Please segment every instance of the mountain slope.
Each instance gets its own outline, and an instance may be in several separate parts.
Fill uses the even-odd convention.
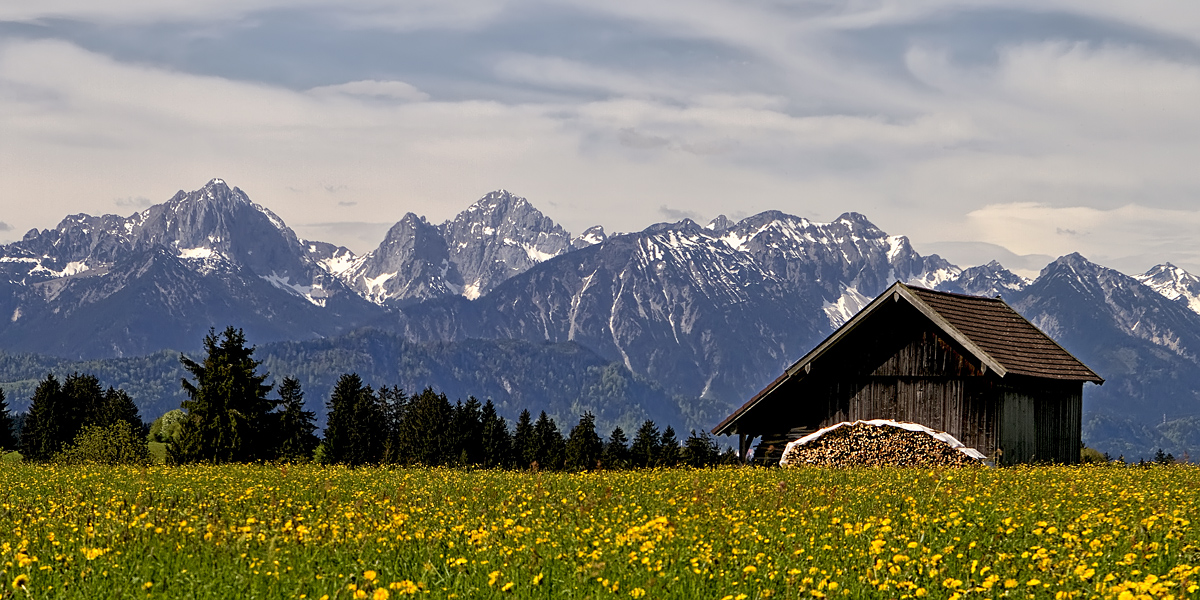
[[[1090,262],[1077,254],[1062,257],[1046,267],[1031,285],[1008,299],[1015,308],[1106,379],[1105,385],[1085,390],[1085,442],[1112,455],[1149,456],[1159,446],[1180,454],[1200,450],[1200,437],[1186,431],[1171,423],[1200,415],[1200,316],[1179,303],[1169,300],[1133,278]]]
[[[303,384],[307,409],[316,412],[321,423],[325,421],[326,401],[340,374],[356,371],[371,386],[399,386],[410,394],[429,387],[446,394],[453,401],[471,396],[495,402],[501,415],[514,422],[521,409],[544,410],[564,428],[573,425],[585,410],[597,415],[597,425],[605,432],[618,425],[631,432],[646,418],[678,427],[703,427],[707,422],[697,423],[686,415],[679,402],[651,384],[631,374],[619,364],[608,362],[578,345],[474,340],[457,343],[415,344],[379,331],[363,330],[335,338],[258,345],[255,355],[276,383],[285,376],[296,376]],[[0,382],[14,411],[25,411],[36,384],[50,371],[61,377],[77,371],[95,374],[104,386],[111,385],[127,390],[138,406],[144,419],[151,420],[176,407],[186,398],[178,381],[187,375],[180,365],[178,352],[162,351],[141,357],[84,361],[72,361],[35,354],[0,353]]]
[[[300,239],[272,212],[249,201],[244,192],[213,179],[204,188],[188,193],[180,192],[168,201],[127,217],[75,215],[65,218],[54,230],[30,231],[22,240],[0,248],[0,265],[3,269],[0,309],[10,318],[0,321],[0,343],[5,349],[43,352],[76,358],[143,354],[167,347],[188,347],[197,343],[197,332],[234,323],[260,339],[298,339],[336,334],[378,318],[383,311],[355,294],[314,260],[308,244]]]
[[[339,277],[358,293],[374,303],[391,307],[401,307],[422,301],[458,294],[472,300],[488,293],[503,281],[553,257],[566,253],[573,248],[572,236],[522,198],[500,189],[488,194],[457,215],[454,219],[435,226],[413,213],[408,213],[389,230],[382,243],[374,250],[358,259]],[[574,242],[575,248],[604,239],[603,228],[592,228]]]

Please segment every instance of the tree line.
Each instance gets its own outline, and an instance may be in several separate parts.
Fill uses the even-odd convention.
[[[155,423],[152,437],[164,440],[169,464],[315,460],[325,464],[363,465],[376,464],[558,470],[610,469],[689,466],[702,467],[737,460],[732,450],[722,454],[711,435],[693,431],[682,442],[670,425],[661,431],[653,421],[645,421],[630,440],[619,426],[602,439],[591,413],[584,413],[565,434],[543,410],[536,419],[525,409],[511,429],[490,399],[482,403],[473,397],[452,404],[447,397],[428,388],[410,396],[398,387],[371,388],[355,373],[342,374],[327,401],[327,426],[318,438],[315,414],[304,409],[304,394],[298,379],[285,376],[271,399],[272,389],[242,331],[229,326],[219,334],[211,329],[202,342],[206,356],[200,363],[181,354],[180,361],[190,377],[180,380],[187,397],[180,409]],[[147,431],[128,395],[119,389],[101,390],[95,376],[73,374],[61,386],[51,374],[37,387],[18,444],[25,458],[36,461],[79,458],[88,452],[106,457],[135,456],[132,462],[143,462],[143,455],[129,450],[131,436],[141,436],[143,450]],[[16,448],[12,419],[0,390],[0,448]]]

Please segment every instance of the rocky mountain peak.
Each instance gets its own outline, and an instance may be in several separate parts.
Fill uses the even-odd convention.
[[[488,194],[439,228],[449,249],[449,261],[455,265],[462,279],[461,294],[472,300],[488,292],[508,278],[546,260],[570,251],[572,242],[570,234],[542,213],[524,198],[516,196],[505,190],[499,190]]]
[[[1132,276],[1137,280],[1154,290],[1168,299],[1181,303],[1194,312],[1200,313],[1200,278],[1168,262],[1154,266],[1143,274]]]
[[[576,249],[587,247],[605,242],[608,238],[603,226],[597,225],[587,229],[580,235],[572,239],[572,247]]]
[[[966,268],[955,278],[939,286],[938,289],[971,295],[992,297],[1009,295],[1021,291],[1030,284],[1029,280],[1014,273],[1005,268],[997,261],[993,260],[987,264]]]

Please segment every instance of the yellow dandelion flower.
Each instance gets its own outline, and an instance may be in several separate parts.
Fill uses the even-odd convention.
[[[149,590],[153,587],[153,582],[148,581],[144,583],[143,584],[143,589],[148,591]]]
[[[372,596],[372,600],[388,600],[390,595],[387,589],[383,588],[379,588],[374,591]]]
[[[515,585],[512,581],[505,583],[501,588],[502,593],[503,592],[507,592],[511,590]]]
[[[539,574],[533,577],[532,583],[535,587],[536,586],[540,585],[544,578],[544,574],[543,573],[539,573]]]
[[[28,575],[21,574],[14,579],[12,583],[12,587],[14,591],[25,588],[29,583],[30,579]]]
[[[368,570],[364,572],[363,577],[368,581],[374,581],[377,577],[376,571],[372,570]]]
[[[497,570],[498,571],[493,571],[489,573],[488,578],[488,585],[493,586],[496,582],[501,574],[501,572]]]
[[[748,565],[742,569],[743,573],[748,575],[753,574],[757,572],[757,568],[753,565]]]

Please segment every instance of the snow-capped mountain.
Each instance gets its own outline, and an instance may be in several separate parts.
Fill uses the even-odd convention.
[[[573,249],[571,236],[527,201],[502,189],[483,197],[451,220],[436,226],[410,212],[391,228],[378,248],[360,258],[340,275],[345,282],[362,296],[380,305],[400,306],[443,296],[460,295],[472,300],[489,292],[505,280],[537,264]],[[603,240],[603,228],[593,228],[585,232],[586,238]]]
[[[992,261],[987,264],[968,268],[961,271],[957,277],[940,283],[934,287],[940,290],[979,296],[993,297],[997,296],[1008,297],[1025,289],[1032,282],[1006,269],[996,261]]]
[[[7,283],[0,295],[0,308],[10,318],[0,322],[0,338],[6,347],[51,352],[75,358],[149,352],[165,347],[194,347],[205,329],[236,322],[267,339],[303,338],[339,333],[355,323],[373,319],[378,311],[331,274],[313,255],[310,247],[269,210],[251,202],[244,192],[216,178],[197,191],[179,192],[167,201],[126,217],[77,215],[66,217],[55,229],[29,231],[22,240],[0,248],[0,265]],[[329,251],[331,260],[339,252]]]
[[[1169,299],[1179,302],[1195,312],[1200,313],[1200,278],[1184,270],[1169,263],[1164,263],[1155,266],[1143,274],[1135,275],[1134,278]]]
[[[362,256],[330,243],[301,240],[276,215],[219,179],[127,217],[71,215],[53,229],[29,231],[20,241],[0,247],[0,351],[34,351],[69,358],[128,356],[163,349],[195,349],[209,327],[240,326],[255,343],[328,337],[366,326],[387,330],[412,343],[484,340],[574,343],[674,398],[690,423],[716,422],[895,281],[972,295],[999,295],[1105,377],[1108,383],[1085,394],[1089,442],[1107,451],[1200,448],[1187,419],[1200,420],[1200,280],[1168,263],[1132,278],[1074,255],[1061,257],[1031,282],[994,263],[962,269],[935,255],[921,257],[904,236],[887,234],[858,213],[847,213],[826,224],[771,210],[736,221],[720,216],[703,226],[689,220],[652,225],[640,232],[608,235],[599,225],[573,237],[526,200],[505,191],[491,192],[449,221],[436,225],[410,212],[394,225],[376,249]],[[550,367],[529,363],[531,372]],[[449,370],[476,366],[454,363]]]
[[[1059,258],[1044,269],[1036,280],[1021,291],[1005,298],[1020,312],[1106,379],[1104,386],[1086,388],[1084,400],[1084,439],[1089,445],[1115,455],[1123,454],[1129,457],[1150,456],[1157,447],[1182,455],[1185,451],[1195,455],[1200,444],[1200,374],[1200,316],[1178,301],[1170,300],[1130,276],[1090,262],[1076,253]]]

